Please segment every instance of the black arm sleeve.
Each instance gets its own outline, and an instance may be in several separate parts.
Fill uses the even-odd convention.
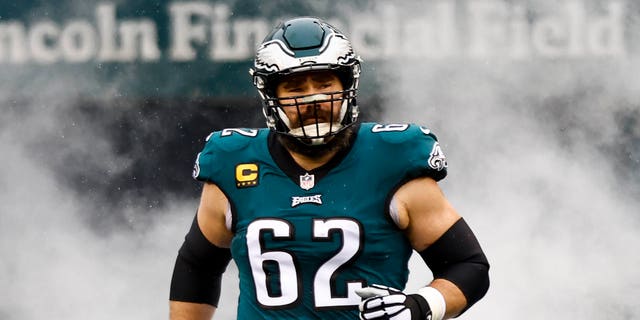
[[[171,282],[170,291],[170,300],[198,303],[204,303],[217,306],[219,300],[221,288],[221,278],[231,258],[231,254],[229,248],[220,248],[214,245],[206,239],[199,227],[196,218],[193,222],[190,230],[185,237],[185,241],[179,251],[176,261]]]
[[[474,234],[465,221],[461,218],[439,238],[436,242],[420,253],[421,256],[433,273],[434,278],[441,278],[453,282],[463,293],[467,301],[467,305],[461,314],[484,296],[488,290],[489,286],[489,263]]]

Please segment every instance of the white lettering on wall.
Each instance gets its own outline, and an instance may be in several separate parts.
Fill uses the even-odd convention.
[[[125,20],[118,22],[116,18],[116,8],[114,4],[110,3],[103,3],[96,8],[96,19],[100,37],[100,50],[97,57],[98,61],[109,62],[128,62],[137,60],[146,61],[153,61],[157,60],[161,57],[161,53],[158,47],[158,41],[157,28],[155,22],[150,19]]]
[[[69,62],[85,62],[89,60],[95,55],[97,48],[97,36],[94,28],[88,21],[76,20],[68,23],[68,24],[63,30],[59,41],[61,53]]]
[[[171,60],[180,61],[187,61],[196,59],[197,55],[197,51],[192,46],[192,42],[196,42],[201,44],[205,44],[207,40],[207,34],[205,22],[204,20],[209,17],[211,8],[209,4],[202,2],[177,2],[170,5],[170,10],[172,25],[172,34],[171,39],[172,43],[170,51]]]
[[[24,63],[30,61],[42,64],[50,64],[58,62],[79,63],[93,60],[113,62],[142,61],[152,61],[157,60],[162,56],[158,46],[158,39],[155,21],[148,19],[126,20],[116,21],[115,5],[110,3],[100,4],[96,9],[95,23],[87,20],[73,19],[61,24],[48,20],[33,23],[28,30],[24,24],[18,22],[0,23],[0,63]]]
[[[59,38],[60,31],[58,25],[50,21],[42,22],[36,24],[32,27],[28,37],[29,49],[32,59],[37,62],[46,64],[55,62],[59,56],[58,43],[57,39]]]
[[[521,4],[510,5],[505,2],[496,0],[473,1],[468,4],[468,21],[470,38],[468,54],[471,58],[505,57],[511,59],[522,59],[534,56],[548,58],[596,56],[624,56],[626,52],[624,36],[624,3],[620,1],[609,1],[600,15],[589,14],[582,0],[569,0],[558,3],[554,10],[550,10],[529,21],[526,10]]]
[[[213,10],[213,21],[211,30],[212,34],[212,41],[210,49],[210,58],[213,60],[233,61],[238,60],[245,60],[253,56],[255,49],[267,34],[271,27],[266,20],[260,19],[237,19],[232,22],[230,20],[231,14],[227,5],[216,5]]]
[[[433,59],[460,58],[478,60],[494,58],[512,60],[596,57],[623,57],[628,55],[625,36],[626,0],[610,0],[599,5],[583,0],[570,0],[555,2],[544,10],[530,7],[526,4],[497,0],[438,0],[418,4],[414,9],[381,2],[371,10],[357,13],[346,20],[330,17],[325,17],[348,34],[357,52],[366,60],[403,59]],[[262,17],[236,17],[228,4],[200,1],[175,1],[168,4],[169,25],[165,28],[169,42],[165,53],[159,48],[158,22],[149,17],[118,19],[116,3],[104,2],[96,6],[94,16],[86,19],[71,17],[64,21],[54,21],[48,18],[26,22],[15,20],[4,20],[0,24],[0,64],[21,64],[28,63],[49,64],[61,62],[80,63],[92,61],[105,62],[156,62],[165,54],[168,60],[186,62],[201,59],[224,62],[250,60],[257,45],[271,29],[274,22]]]
[[[172,24],[172,42],[170,52],[171,60],[182,61],[196,60],[198,51],[194,46],[208,46],[208,55],[211,60],[218,61],[230,61],[245,60],[251,57],[254,53],[255,48],[269,31],[271,27],[265,19],[239,19],[231,20],[231,11],[227,5],[220,4],[214,5],[202,2],[182,2],[170,4],[170,9]]]
[[[468,52],[471,57],[478,58],[482,58],[490,55],[497,50],[502,51],[506,49],[508,41],[507,29],[504,27],[508,18],[508,8],[506,3],[494,1],[475,1],[468,5],[469,18],[468,21],[469,47]]]

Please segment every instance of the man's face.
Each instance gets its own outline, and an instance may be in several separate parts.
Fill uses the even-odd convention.
[[[315,71],[296,74],[286,77],[276,86],[276,95],[279,99],[279,102],[288,118],[292,129],[307,125],[316,124],[316,117],[318,123],[339,122],[340,108],[342,104],[342,93],[343,87],[339,78],[332,71]]]

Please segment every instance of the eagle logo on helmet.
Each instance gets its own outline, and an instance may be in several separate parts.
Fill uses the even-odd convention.
[[[296,53],[287,48],[286,44],[281,39],[276,39],[263,43],[258,50],[254,64],[256,69],[271,72],[276,72],[306,65],[311,61],[315,64],[346,64],[355,59],[356,57],[351,45],[347,39],[341,34],[333,33],[326,36],[322,46],[318,50],[319,54],[312,57],[296,57]]]

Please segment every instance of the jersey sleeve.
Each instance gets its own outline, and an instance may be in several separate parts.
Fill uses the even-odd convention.
[[[215,183],[221,186],[234,181],[235,164],[244,156],[248,154],[247,149],[260,133],[259,129],[233,128],[229,128],[214,132],[206,138],[206,142],[202,151],[198,154],[196,158],[192,175],[195,180]]]
[[[445,156],[435,134],[425,127],[416,125],[411,125],[407,131],[408,139],[404,142],[407,152],[406,157],[408,161],[407,173],[406,174],[407,178],[414,178],[426,176],[430,177],[439,182],[446,177],[448,164]]]
[[[406,180],[427,176],[439,181],[447,176],[447,163],[446,158],[435,134],[425,127],[413,124],[367,124],[363,129],[370,132],[369,136],[376,142],[376,150],[373,156],[377,158],[380,166],[377,170],[383,170],[391,176]]]
[[[217,132],[213,132],[207,137],[202,151],[197,154],[192,175],[193,178],[199,181],[206,182],[215,182],[217,173],[218,175],[216,168],[219,166],[215,163],[219,161],[218,157],[220,153],[218,149],[219,138],[215,136],[220,134]]]

